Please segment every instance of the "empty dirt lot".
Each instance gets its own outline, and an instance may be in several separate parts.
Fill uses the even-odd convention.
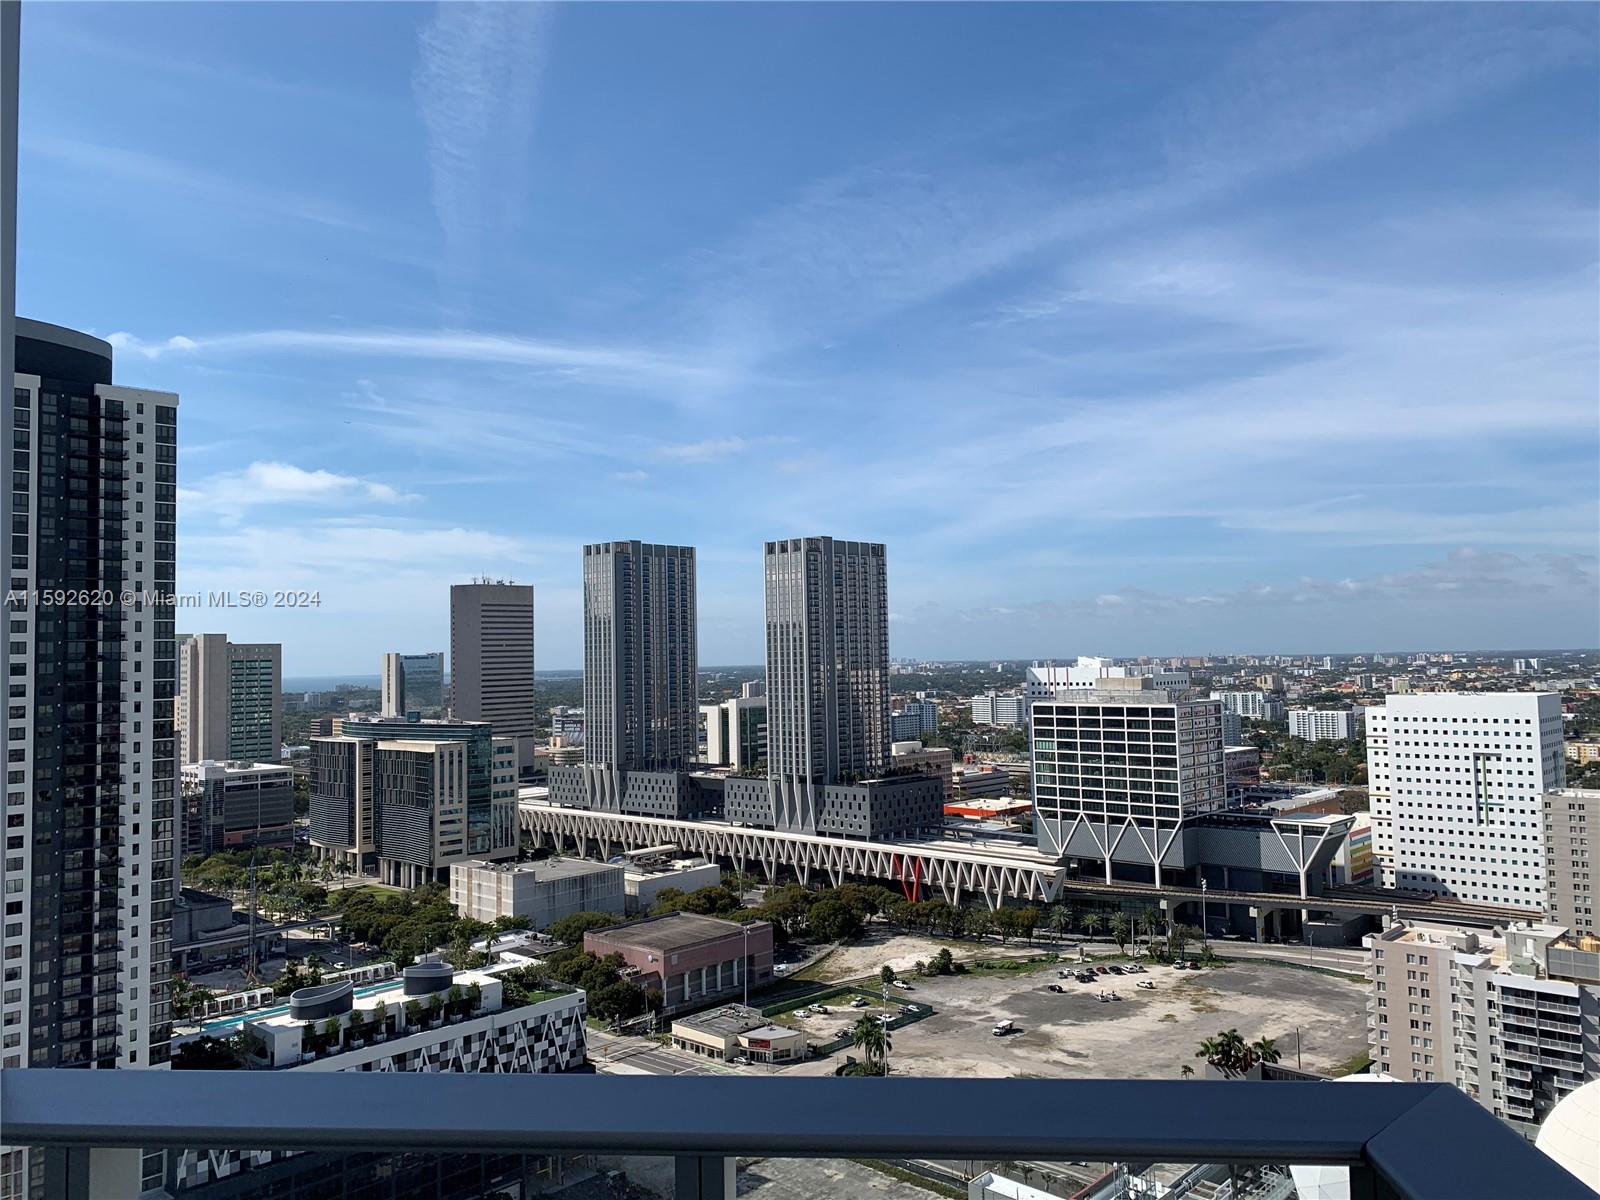
[[[1019,976],[998,974],[919,979],[909,999],[933,1005],[935,1015],[894,1033],[894,1069],[932,1076],[1174,1078],[1184,1063],[1202,1068],[1193,1051],[1202,1039],[1234,1027],[1248,1040],[1275,1038],[1285,1065],[1294,1066],[1298,1025],[1303,1067],[1328,1072],[1365,1048],[1365,985],[1341,978],[1264,964],[1238,964],[1191,974],[1153,965],[1144,975],[1111,977],[1092,985],[1057,979],[1055,968]],[[1002,1039],[991,1035],[995,1022],[1010,1019],[1020,1031]],[[1120,993],[1120,1002],[1100,1003],[1095,997],[1102,988]],[[1135,988],[1140,978],[1156,983],[1154,992]],[[1061,982],[1065,995],[1050,993],[1047,985]]]

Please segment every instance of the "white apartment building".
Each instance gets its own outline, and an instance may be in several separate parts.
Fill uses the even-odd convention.
[[[1103,680],[1114,679],[1146,678],[1151,688],[1181,690],[1191,686],[1191,676],[1187,670],[1165,667],[1119,664],[1113,658],[1094,656],[1079,656],[1073,664],[1035,663],[1026,669],[1025,692],[1029,699],[1063,698],[1070,693],[1087,691],[1103,686]]]
[[[1291,735],[1310,741],[1333,740],[1349,740],[1358,736],[1359,726],[1358,714],[1350,710],[1336,709],[1330,710],[1294,709],[1289,712],[1289,731]]]
[[[1028,713],[1028,697],[1021,695],[998,694],[992,690],[969,700],[972,721],[976,725],[1001,726],[1017,726],[1026,724]]]
[[[1401,923],[1364,940],[1369,952],[1368,1038],[1375,1069],[1405,1082],[1451,1082],[1529,1137],[1561,1098],[1600,1074],[1600,941],[1572,937],[1559,925],[1519,923],[1493,935],[1446,926]]]
[[[1234,713],[1241,717],[1255,720],[1274,721],[1284,720],[1286,716],[1286,707],[1281,699],[1269,692],[1259,691],[1233,691],[1217,692],[1213,691],[1210,699],[1221,701],[1224,711]]]
[[[1560,697],[1546,693],[1439,693],[1388,696],[1386,705],[1366,709],[1368,773],[1374,828],[1374,854],[1381,884],[1543,912],[1547,899],[1542,809],[1544,793],[1565,785]]]

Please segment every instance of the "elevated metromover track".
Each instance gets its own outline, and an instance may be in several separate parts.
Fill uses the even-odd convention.
[[[992,910],[1009,900],[1047,904],[1074,896],[1152,900],[1168,911],[1187,904],[1242,905],[1258,918],[1282,910],[1326,912],[1343,917],[1384,915],[1485,927],[1538,917],[1536,912],[1379,889],[1336,888],[1303,899],[1295,894],[1072,878],[1060,863],[1018,844],[940,838],[877,842],[757,829],[715,820],[687,820],[601,812],[524,799],[518,804],[521,829],[534,844],[602,860],[633,850],[669,846],[747,871],[760,870],[771,881],[788,872],[805,885],[817,879],[836,885],[849,880],[876,880],[900,889],[910,898],[940,896],[952,904],[980,897]]]

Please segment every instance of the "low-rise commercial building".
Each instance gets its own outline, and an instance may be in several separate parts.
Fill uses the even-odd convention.
[[[723,880],[720,866],[697,857],[671,856],[669,846],[660,853],[633,852],[624,866],[624,895],[625,911],[630,915],[646,912],[653,906],[662,891],[672,889],[687,893],[708,887],[718,886]]]
[[[1600,741],[1586,740],[1569,740],[1564,743],[1566,758],[1579,764],[1600,762]]]
[[[955,770],[953,777],[953,799],[960,801],[1007,796],[1011,789],[1011,778],[1005,771],[984,767],[966,767]]]
[[[664,1012],[670,1014],[741,996],[747,987],[756,988],[772,980],[773,927],[765,920],[740,923],[679,912],[592,931],[584,935],[584,949],[601,957],[614,953],[622,955],[632,981],[660,995]]]
[[[572,858],[553,858],[537,862],[525,863],[474,860],[453,864],[450,869],[450,899],[461,916],[488,923],[507,916],[526,917],[535,929],[544,929],[553,922],[579,912],[601,912],[622,916],[625,910],[624,867]]]
[[[724,1062],[742,1058],[754,1063],[789,1063],[803,1060],[808,1052],[804,1031],[775,1024],[758,1009],[737,1004],[731,1004],[675,1020],[670,1028],[674,1046],[690,1053]]]
[[[252,847],[287,849],[293,845],[294,795],[294,770],[286,765],[233,761],[223,762],[208,760],[182,766],[182,816],[181,847],[183,855],[204,854]]]
[[[910,836],[940,828],[945,788],[939,779],[919,773],[816,786],[811,789],[815,806],[815,833],[820,835],[876,839]],[[780,780],[729,777],[724,784],[724,813],[728,821],[759,828],[774,828],[776,807],[774,795],[787,786]]]
[[[1006,820],[1026,815],[1032,812],[1032,803],[1026,800],[994,797],[986,798],[959,799],[944,805],[945,816],[979,821]]]

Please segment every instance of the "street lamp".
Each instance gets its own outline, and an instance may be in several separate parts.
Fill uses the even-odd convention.
[[[1208,881],[1202,877],[1200,887],[1202,894],[1202,923],[1201,928],[1203,949],[1208,935],[1207,904]]]
[[[743,957],[741,963],[741,972],[743,976],[743,1006],[748,1007],[749,996],[748,977],[750,968],[748,942],[749,925],[747,921],[742,925],[743,937]]]

